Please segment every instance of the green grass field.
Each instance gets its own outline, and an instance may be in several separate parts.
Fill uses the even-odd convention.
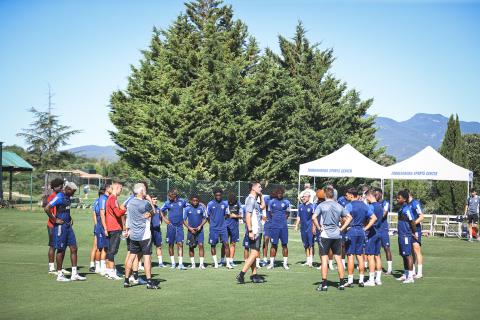
[[[188,270],[184,271],[154,268],[154,279],[161,281],[161,291],[146,290],[143,285],[123,290],[122,281],[112,281],[88,272],[89,253],[92,245],[92,226],[90,210],[74,210],[75,230],[79,247],[79,260],[80,272],[87,275],[87,282],[56,283],[54,276],[47,274],[46,215],[38,210],[34,212],[2,209],[0,223],[0,297],[0,319],[43,319],[144,318],[233,319],[244,318],[284,319],[288,318],[303,319],[321,318],[328,319],[376,319],[380,318],[397,319],[465,319],[475,317],[477,299],[480,295],[479,260],[480,243],[470,243],[456,239],[430,238],[424,240],[424,278],[411,285],[402,285],[390,276],[383,276],[382,287],[356,288],[339,291],[332,286],[327,293],[314,291],[320,278],[319,271],[301,266],[304,257],[299,234],[290,230],[290,271],[279,268],[259,271],[267,278],[267,283],[256,285],[252,284],[238,285],[234,281],[238,270],[231,271],[226,269]],[[125,256],[125,244],[122,242],[117,261],[122,263]],[[400,257],[394,254],[394,270],[402,269]],[[235,261],[241,262],[243,255],[243,248],[238,247]],[[336,273],[331,273],[329,279],[336,282]],[[164,245],[164,261],[169,261]],[[67,252],[66,267],[71,267]],[[397,252],[395,237],[392,251]],[[206,262],[211,263],[211,257],[207,253]],[[184,260],[189,263],[188,254],[184,254]]]

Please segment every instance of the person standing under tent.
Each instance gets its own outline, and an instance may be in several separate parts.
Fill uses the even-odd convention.
[[[480,240],[480,235],[478,231],[478,225],[480,209],[480,197],[478,197],[476,189],[472,188],[470,190],[470,197],[467,198],[464,215],[467,220],[468,224],[468,241],[473,241],[473,227],[477,227],[477,240]]]
[[[311,188],[311,184],[309,183],[305,183],[304,186],[304,190],[302,190],[298,196],[298,201],[299,199],[300,203],[303,196],[305,193],[309,193],[310,197],[309,198],[309,203],[315,203],[317,199],[316,198],[316,192]]]
[[[413,272],[412,242],[416,237],[416,227],[414,218],[411,210],[411,206],[408,204],[409,194],[404,190],[400,190],[397,195],[397,202],[401,207],[398,213],[398,236],[399,252],[403,259],[404,269],[403,275],[396,279],[406,284],[414,283]]]

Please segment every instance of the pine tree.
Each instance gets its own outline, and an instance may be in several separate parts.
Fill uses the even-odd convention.
[[[461,214],[463,211],[467,194],[465,183],[452,181],[439,181],[435,183],[435,190],[438,197],[439,211],[446,214]],[[460,123],[458,115],[455,117],[451,115],[448,122],[444,138],[440,147],[439,152],[446,158],[460,166],[464,166],[466,158],[465,155],[465,147],[462,135],[461,134]]]

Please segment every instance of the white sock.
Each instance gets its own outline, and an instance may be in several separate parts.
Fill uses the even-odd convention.
[[[95,266],[95,262],[94,261],[90,261],[90,268]]]
[[[259,268],[260,266],[260,259],[258,258],[256,258],[256,267]]]
[[[375,272],[376,276],[376,280],[377,282],[381,282],[381,277],[382,271],[377,271]]]
[[[204,263],[204,257],[200,257],[199,259],[200,261],[200,265],[203,265]]]
[[[370,272],[369,275],[369,281],[373,282],[375,278],[375,272]]]
[[[215,265],[217,265],[218,264],[217,257],[216,255],[212,255],[212,259],[213,259]]]
[[[346,264],[345,259],[341,259],[341,260],[344,270],[346,267],[345,262]]]
[[[162,256],[158,256],[158,264],[161,265],[163,264],[163,257]]]
[[[359,282],[364,282],[364,274],[360,274],[359,277]]]
[[[366,261],[364,261],[364,268],[368,268],[368,262]]]
[[[270,265],[274,265],[274,260],[276,259],[274,257],[270,257]]]
[[[75,266],[74,268],[72,265],[72,270],[71,274],[74,275],[78,274],[77,273],[77,267]]]
[[[414,273],[413,270],[412,271],[408,271],[408,277],[407,278],[409,279],[413,278]]]
[[[413,265],[413,275],[415,275],[416,271],[415,265]]]
[[[170,256],[172,266],[173,265],[175,265],[175,260],[174,256]]]
[[[330,269],[333,269],[333,261],[331,260],[329,260],[328,264]]]
[[[100,261],[95,261],[95,269],[98,270],[100,269]]]
[[[234,260],[230,258],[226,258],[226,263],[230,265],[233,261]]]
[[[193,257],[190,258],[192,266],[196,265],[195,264],[195,258]]]
[[[183,265],[183,257],[178,257],[179,265]]]
[[[387,272],[392,272],[392,266],[393,262],[391,261],[387,261]]]
[[[288,257],[283,257],[283,264],[286,265],[288,264]]]
[[[423,265],[418,265],[417,268],[418,266],[418,270],[417,274],[422,275],[423,275]]]
[[[105,270],[106,266],[106,261],[104,260],[100,260],[100,268],[101,270]]]
[[[348,275],[348,283],[353,283],[353,275]]]
[[[268,261],[267,257],[263,257],[263,260],[266,264]]]
[[[49,263],[49,271],[55,271],[55,268],[54,263]]]

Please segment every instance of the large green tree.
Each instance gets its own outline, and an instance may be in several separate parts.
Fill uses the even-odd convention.
[[[464,206],[467,193],[465,183],[452,181],[439,181],[435,183],[435,189],[438,199],[439,212],[450,214],[459,214],[463,213]],[[455,118],[452,114],[449,119],[446,132],[439,151],[442,155],[459,166],[465,166],[466,162],[464,141],[461,132],[458,114]]]
[[[138,169],[146,176],[229,180],[258,178],[279,181],[289,181],[295,179],[299,164],[325,155],[348,143],[375,160],[379,160],[385,150],[376,148],[374,118],[366,114],[373,100],[361,100],[358,91],[348,89],[346,84],[333,76],[330,71],[334,59],[332,49],[322,50],[308,41],[304,27],[299,23],[293,39],[279,38],[280,53],[276,54],[268,48],[262,55],[255,40],[249,35],[245,23],[233,18],[233,9],[215,0],[196,0],[186,4],[186,10],[165,30],[154,29],[150,47],[142,52],[143,56],[138,67],[132,67],[127,89],[112,93],[110,117],[117,130],[111,133],[114,142],[122,148],[121,157],[130,165]]]
[[[480,176],[480,160],[479,162],[480,154],[480,134],[466,134],[462,137],[464,138],[465,158],[466,162],[465,161],[466,168],[470,169],[473,173],[474,180],[473,183],[478,189],[478,184]]]

